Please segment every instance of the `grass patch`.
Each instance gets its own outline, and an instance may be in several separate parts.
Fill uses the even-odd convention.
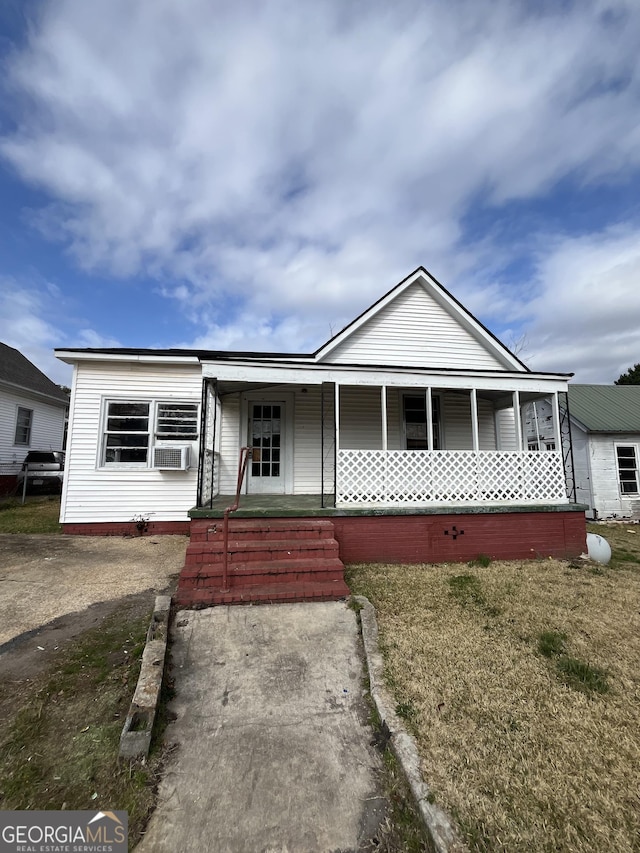
[[[491,557],[485,554],[479,554],[476,558],[468,562],[469,567],[478,567],[485,568],[489,566],[492,562]]]
[[[404,702],[399,702],[395,707],[396,714],[402,719],[410,723],[415,722],[417,715],[417,711],[414,705],[409,700]]]
[[[596,574],[557,560],[496,561],[478,571],[454,565],[351,565],[346,572],[353,593],[366,595],[376,607],[387,682],[397,702],[412,710],[411,726],[422,759],[424,776],[439,805],[453,816],[473,853],[509,853],[526,850],[530,853],[592,853],[593,849],[635,853],[640,832],[637,785],[640,762],[640,687],[638,609],[640,591],[640,537],[618,524],[613,531],[598,524],[595,529],[615,546],[638,556],[638,563],[625,560]]]
[[[604,567],[605,572],[608,568],[629,570],[633,569],[640,570],[640,525],[629,525],[622,523],[592,523],[587,525],[588,531],[599,535],[607,540],[612,550],[612,557],[608,566]]]
[[[61,527],[59,523],[60,507],[60,496],[35,496],[27,498],[23,506],[19,498],[0,499],[0,533],[11,534],[48,534],[61,532]]]
[[[129,836],[131,845],[139,839],[155,800],[155,787],[161,752],[157,734],[150,758],[145,765],[133,762],[126,766],[119,765],[117,760],[120,736],[139,673],[140,660],[150,616],[133,616],[129,610],[123,610],[104,620],[100,628],[88,632],[71,647],[53,670],[36,681],[21,686],[23,706],[3,727],[0,739],[0,809],[126,809],[129,816]]]
[[[479,605],[484,605],[485,601],[481,588],[480,580],[475,575],[466,574],[452,576],[448,578],[448,583],[450,590],[450,594],[460,603],[464,605],[470,604]]]
[[[567,638],[566,634],[560,632],[547,630],[540,633],[538,641],[538,652],[544,656],[550,658],[561,654],[565,651]]]
[[[612,559],[617,562],[625,562],[638,563],[638,556],[631,552],[619,548],[612,550]]]
[[[558,670],[563,681],[569,686],[588,694],[595,693],[604,694],[610,690],[607,678],[607,674],[604,670],[577,659],[562,655],[557,662]]]

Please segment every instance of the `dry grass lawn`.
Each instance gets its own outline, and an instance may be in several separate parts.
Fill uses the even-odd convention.
[[[436,801],[453,815],[472,851],[551,851],[561,853],[640,851],[640,526],[601,525],[591,528],[605,536],[615,550],[611,566],[553,560],[416,566],[364,565],[349,567],[351,591],[367,595],[376,607],[388,680],[398,703],[397,708],[416,735],[426,781],[432,786]]]

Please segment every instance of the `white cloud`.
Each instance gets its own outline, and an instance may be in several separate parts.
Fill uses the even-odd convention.
[[[13,279],[0,276],[0,341],[18,350],[24,355],[54,382],[69,385],[71,378],[71,368],[55,358],[52,351],[53,347],[58,345],[61,338],[61,332],[45,318],[47,313],[47,303],[57,294],[51,292],[51,286],[47,285],[40,292],[34,287],[26,289]]]
[[[529,360],[532,367],[542,370],[577,371],[576,381],[610,383],[640,359],[640,229],[616,227],[599,234],[586,237],[556,239],[549,255],[541,259],[538,274],[541,286],[540,294],[529,306],[532,316],[529,326],[529,335],[534,354]]]
[[[541,5],[494,0],[349,4],[334,2],[311,4],[155,0],[145,5],[119,0],[97,5],[78,0],[47,2],[25,50],[10,61],[8,78],[17,101],[18,128],[2,141],[0,151],[25,180],[47,191],[56,203],[38,217],[41,228],[66,240],[79,264],[123,276],[151,275],[199,327],[208,345],[309,350],[327,338],[330,324],[338,328],[419,264],[426,264],[447,287],[460,282],[459,296],[473,310],[511,322],[522,316],[522,296],[490,276],[512,248],[493,244],[464,245],[463,216],[477,198],[497,207],[510,200],[540,197],[562,177],[586,183],[612,180],[639,167],[640,147],[638,121],[640,16],[631,0],[588,0],[575,4]],[[540,300],[532,307],[539,317],[555,271],[541,259]]]

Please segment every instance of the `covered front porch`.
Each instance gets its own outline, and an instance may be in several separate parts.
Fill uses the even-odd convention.
[[[575,499],[571,473],[571,450],[565,384],[540,376],[468,375],[464,371],[429,377],[398,368],[384,371],[328,370],[265,368],[265,382],[229,380],[222,376],[208,376],[205,364],[197,509],[215,510],[228,506],[236,490],[240,448],[251,447],[251,457],[240,490],[243,511],[249,504],[275,507],[286,497],[286,513],[399,509],[438,509],[564,505]],[[528,403],[545,398],[551,401],[555,440],[542,451],[527,448],[523,427],[523,412]]]

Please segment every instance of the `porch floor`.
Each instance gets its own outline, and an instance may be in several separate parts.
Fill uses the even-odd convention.
[[[263,495],[241,495],[239,509],[233,514],[233,518],[284,517],[381,516],[475,514],[585,511],[585,506],[580,504],[537,504],[517,505],[511,504],[455,505],[390,507],[371,504],[344,508],[333,507],[333,496],[325,496],[325,504],[323,508],[321,494],[281,495]],[[221,518],[226,508],[233,504],[236,495],[218,495],[213,499],[211,507],[194,507],[189,512],[190,518]]]

